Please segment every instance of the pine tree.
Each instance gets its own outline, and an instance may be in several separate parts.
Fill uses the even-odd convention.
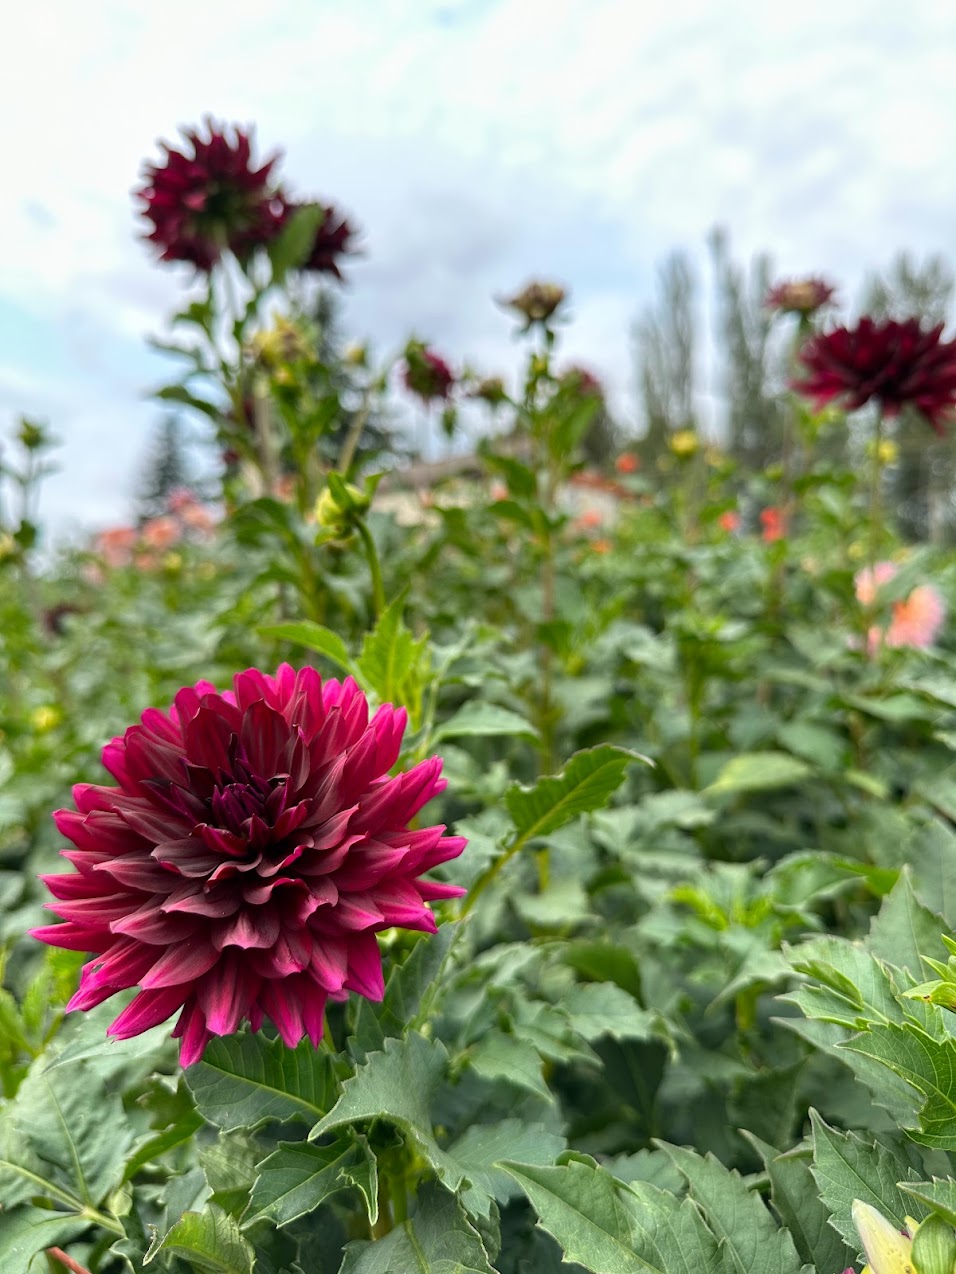
[[[137,498],[137,511],[141,521],[160,515],[166,511],[170,493],[179,488],[192,486],[191,468],[185,450],[181,422],[177,416],[172,414],[164,417],[159,425],[157,437],[151,454],[147,459]]]
[[[684,252],[674,251],[659,270],[659,296],[655,305],[648,308],[635,326],[634,334],[638,387],[645,427],[640,449],[647,463],[653,463],[666,449],[670,432],[694,427],[694,375],[695,333],[694,310],[696,284],[690,261]]]

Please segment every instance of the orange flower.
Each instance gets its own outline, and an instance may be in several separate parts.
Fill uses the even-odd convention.
[[[786,536],[787,532],[786,517],[783,511],[777,507],[769,507],[761,511],[759,518],[763,528],[762,535],[764,542],[771,543],[778,541]]]
[[[169,547],[181,538],[181,528],[177,521],[171,517],[162,516],[151,519],[144,524],[141,531],[141,537],[144,544],[150,548],[162,550]]]
[[[611,541],[605,538],[600,538],[593,541],[591,548],[593,552],[600,554],[606,554],[611,550],[612,546]]]
[[[640,459],[634,452],[625,452],[618,456],[615,462],[615,467],[618,473],[624,475],[628,475],[637,472],[640,467]]]
[[[100,555],[108,566],[115,567],[127,565],[131,559],[132,552],[137,540],[137,533],[135,529],[126,527],[115,527],[99,532],[94,542],[95,551]]]
[[[942,597],[934,587],[928,584],[915,587],[905,600],[894,603],[891,620],[886,636],[886,644],[892,648],[905,647],[926,648],[933,644],[945,620],[946,606]]]
[[[724,532],[734,533],[739,529],[741,522],[741,515],[735,510],[728,510],[721,514],[718,520],[719,525]]]
[[[603,519],[602,515],[598,509],[587,509],[574,521],[574,528],[581,530],[592,530],[597,528],[602,525]]]

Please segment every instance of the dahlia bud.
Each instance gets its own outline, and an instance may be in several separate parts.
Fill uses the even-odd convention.
[[[25,417],[20,418],[20,429],[18,435],[18,440],[24,448],[31,451],[40,449],[46,444],[48,440],[44,426]]]
[[[329,475],[328,484],[318,497],[315,507],[315,520],[318,526],[339,536],[343,537],[349,534],[355,525],[368,510],[371,502],[370,495],[351,483],[344,482],[340,476],[334,473]]]
[[[495,408],[507,399],[507,395],[502,378],[498,377],[487,377],[481,379],[470,393],[470,397],[480,400]]]
[[[361,343],[353,342],[346,347],[343,353],[343,360],[346,365],[363,368],[368,367],[368,350],[366,345]]]
[[[34,709],[31,715],[31,725],[38,734],[46,733],[55,728],[62,721],[62,711],[55,705],[41,705]]]
[[[782,313],[796,314],[806,319],[833,299],[835,289],[820,278],[806,278],[797,280],[785,281],[775,286],[768,292],[765,302],[766,308]]]
[[[952,1226],[936,1213],[929,1217],[920,1224],[913,1238],[911,1255],[913,1265],[920,1274],[952,1274],[956,1263],[956,1236]]]
[[[669,445],[672,452],[679,458],[689,458],[696,454],[699,448],[699,439],[695,429],[684,429],[675,432],[670,438]]]
[[[510,298],[499,298],[498,303],[503,307],[512,309],[526,320],[524,330],[526,331],[535,323],[546,325],[548,321],[555,313],[566,297],[565,290],[557,284],[538,281],[532,281],[523,289]]]

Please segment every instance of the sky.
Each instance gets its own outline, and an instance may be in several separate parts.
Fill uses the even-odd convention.
[[[6,14],[0,60],[0,153],[5,167],[0,206],[0,440],[10,434],[21,411],[47,420],[63,443],[41,507],[53,528],[103,527],[128,517],[136,478],[160,414],[147,394],[175,369],[147,346],[189,286],[189,268],[160,266],[142,240],[130,193],[159,142],[206,115],[255,127],[261,153],[282,149],[284,182],[303,196],[332,201],[362,227],[365,254],[349,265],[344,311],[347,334],[385,355],[414,333],[458,364],[512,377],[521,355],[510,320],[491,299],[539,276],[569,288],[572,319],[562,339],[563,355],[596,371],[624,422],[640,420],[633,384],[632,324],[655,295],[659,263],[676,247],[690,252],[706,276],[706,236],[715,224],[725,227],[739,259],[767,250],[781,277],[821,272],[852,302],[867,271],[886,266],[898,249],[956,259],[956,7],[951,0],[912,0],[906,7],[865,0],[806,0],[785,7],[755,0],[341,0],[166,0],[159,6],[124,0],[34,0]]]

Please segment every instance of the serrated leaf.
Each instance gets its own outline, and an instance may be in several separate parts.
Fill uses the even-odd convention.
[[[343,639],[329,629],[313,621],[294,622],[261,626],[257,631],[260,636],[277,640],[290,642],[322,655],[346,672],[355,675],[356,666]]]
[[[80,1236],[89,1226],[89,1221],[34,1207],[19,1207],[0,1213],[0,1268],[10,1273],[44,1269],[46,1263],[42,1261],[34,1263],[33,1257],[52,1246],[61,1246]]]
[[[932,1213],[940,1215],[951,1225],[956,1227],[956,1181],[951,1178],[937,1179],[929,1181],[905,1181],[898,1183],[905,1196],[911,1196],[919,1200]]]
[[[519,1192],[514,1181],[495,1165],[502,1160],[513,1160],[542,1165],[550,1164],[565,1147],[565,1138],[539,1124],[529,1124],[517,1119],[509,1119],[495,1124],[473,1125],[456,1141],[448,1147],[448,1155],[457,1162],[469,1184],[462,1194],[462,1200],[469,1212],[485,1217],[491,1216],[492,1200],[504,1205]]]
[[[642,1181],[628,1187],[594,1163],[581,1156],[569,1156],[567,1162],[550,1168],[510,1162],[500,1164],[516,1180],[537,1212],[540,1226],[559,1242],[568,1261],[576,1261],[594,1274],[715,1274],[735,1268],[721,1257],[717,1242],[692,1204]]]
[[[238,1222],[214,1204],[209,1204],[202,1213],[186,1212],[158,1244],[152,1245],[144,1260],[143,1265],[149,1265],[160,1251],[168,1251],[189,1261],[194,1269],[210,1274],[253,1274],[255,1259],[254,1248],[241,1233]]]
[[[530,788],[514,785],[505,792],[505,802],[514,823],[517,838],[523,842],[552,833],[580,815],[603,807],[622,782],[627,765],[640,758],[637,754],[613,745],[606,744],[574,754],[558,776],[542,778]]]
[[[947,953],[940,936],[941,920],[918,901],[913,891],[908,871],[904,870],[896,884],[883,901],[878,914],[871,924],[867,945],[870,951],[885,962],[910,973],[916,981],[923,980],[927,970],[920,956],[946,961]]]
[[[853,1133],[842,1133],[826,1124],[815,1110],[811,1110],[813,1161],[811,1169],[823,1202],[831,1213],[831,1223],[851,1249],[859,1251],[859,1237],[851,1216],[852,1203],[856,1198],[875,1207],[901,1230],[906,1228],[906,1216],[909,1211],[919,1220],[926,1210],[915,1210],[902,1194],[897,1182],[917,1179],[917,1174],[901,1155],[882,1142],[868,1141]]]
[[[294,1049],[289,1049],[279,1040],[269,1041],[259,1033],[249,1032],[228,1037],[214,1037],[207,1046],[201,1061],[186,1070],[186,1080],[198,1108],[205,1119],[225,1131],[257,1127],[271,1119],[282,1123],[297,1118],[310,1123],[327,1112],[338,1094],[330,1054],[315,1049],[307,1039]]]
[[[379,1005],[363,998],[358,1003],[354,1038],[360,1049],[366,1053],[381,1048],[386,1037],[403,1035],[407,1029],[424,1019],[434,994],[439,989],[438,978],[458,933],[457,922],[442,924],[434,935],[421,935],[403,963],[394,965],[389,974],[383,999]]]
[[[343,1173],[346,1166],[357,1166],[364,1156],[350,1135],[338,1135],[330,1145],[317,1146],[310,1142],[280,1142],[278,1149],[259,1164],[259,1172],[254,1183],[247,1213],[243,1216],[243,1229],[264,1219],[282,1227],[315,1210],[323,1201],[348,1188],[350,1183]]]
[[[838,1272],[852,1266],[856,1258],[857,1248],[847,1246],[829,1222],[829,1211],[821,1200],[810,1167],[811,1151],[780,1153],[748,1131],[744,1136],[754,1145],[763,1158],[770,1181],[773,1207],[789,1231],[800,1258],[815,1270]]]
[[[553,1102],[554,1098],[543,1078],[541,1057],[537,1048],[530,1042],[499,1030],[493,1030],[488,1032],[469,1054],[469,1063],[476,1073],[491,1081],[502,1081],[530,1091],[549,1102]]]
[[[802,1263],[789,1232],[777,1226],[758,1194],[749,1189],[737,1172],[726,1169],[711,1153],[704,1158],[689,1150],[661,1143],[661,1147],[670,1157],[687,1181],[691,1196],[700,1207],[708,1226],[730,1255],[739,1274],[800,1274]]]
[[[734,757],[721,769],[714,781],[703,790],[705,796],[720,796],[777,789],[800,783],[813,773],[811,767],[787,753],[771,751],[744,753]]]
[[[433,1183],[428,1183],[420,1190],[415,1215],[375,1243],[353,1242],[347,1246],[340,1274],[494,1274],[478,1231],[468,1220],[454,1196]]]
[[[447,738],[489,736],[511,736],[535,739],[538,733],[533,725],[518,713],[499,705],[479,700],[471,700],[465,704],[447,720],[441,723],[433,733],[431,739],[434,745]]]
[[[846,1042],[845,1049],[860,1053],[881,1063],[911,1086],[925,1100],[919,1111],[919,1128],[907,1129],[912,1138],[922,1144],[948,1150],[956,1150],[956,1039],[950,1037],[940,1040],[933,1037],[914,1024],[909,1022],[902,1026],[894,1024],[878,1025]]]
[[[416,639],[403,621],[404,596],[399,596],[382,614],[373,630],[366,635],[356,666],[361,681],[371,688],[381,701],[407,707],[414,723],[419,695],[417,685],[422,679],[428,659],[428,636]]]
[[[655,1015],[640,1006],[632,995],[610,981],[577,985],[562,999],[562,1006],[569,1017],[572,1028],[586,1040],[591,1041],[608,1035],[615,1039],[648,1039],[652,1037]]]
[[[445,1077],[448,1059],[447,1051],[441,1042],[428,1040],[416,1032],[411,1032],[403,1039],[387,1038],[382,1051],[371,1053],[364,1064],[343,1085],[341,1096],[331,1111],[314,1126],[309,1135],[312,1140],[350,1124],[360,1124],[383,1118],[398,1127],[426,1159],[442,1181],[452,1190],[458,1190],[462,1180],[461,1170],[439,1146],[435,1138],[430,1113],[430,1103]]]

